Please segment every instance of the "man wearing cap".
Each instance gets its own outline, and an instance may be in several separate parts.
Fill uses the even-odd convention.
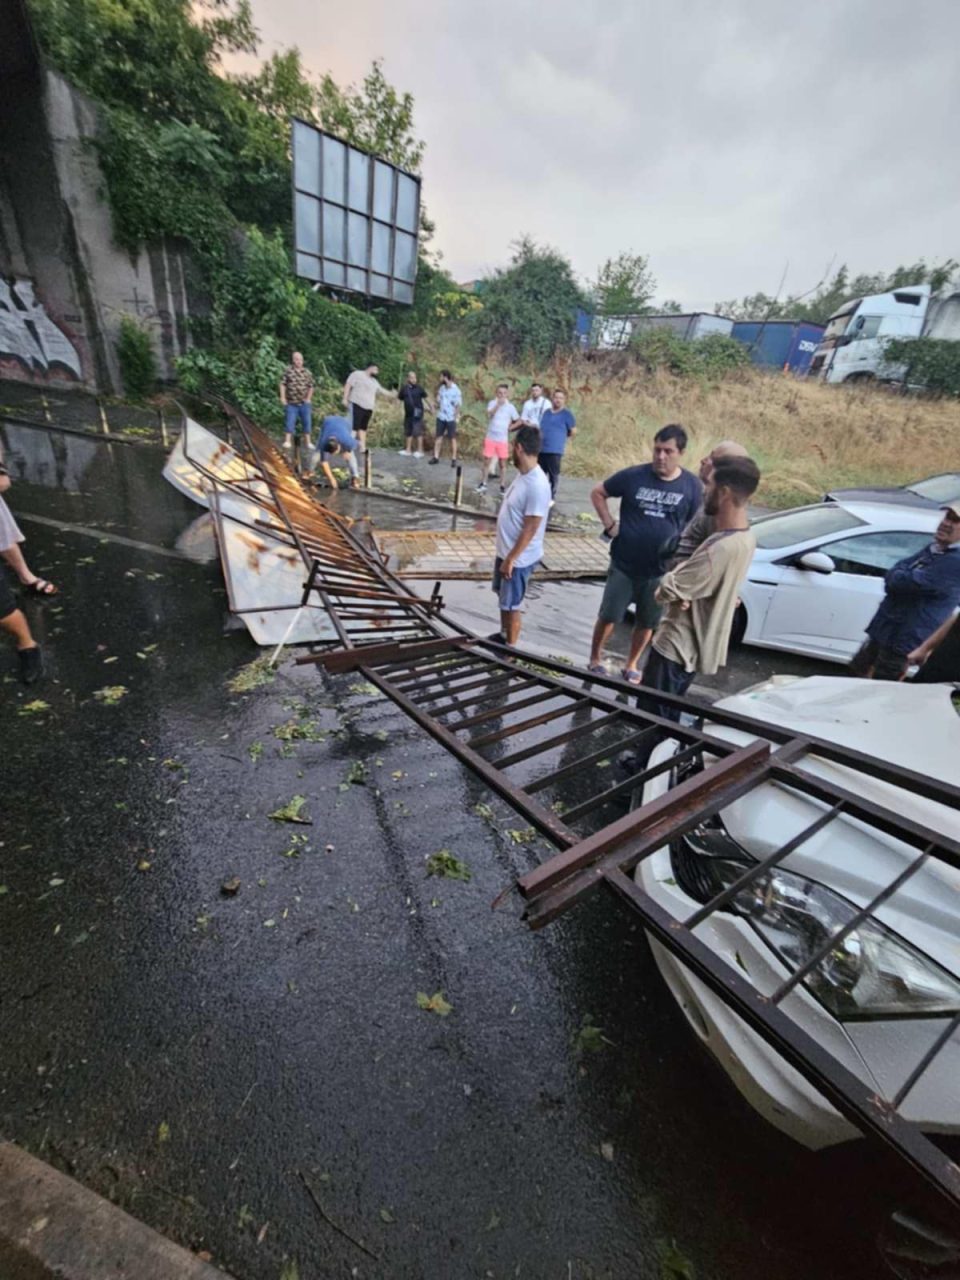
[[[960,603],[960,505],[960,501],[942,507],[943,514],[930,545],[919,552],[898,562],[886,574],[884,599],[867,628],[867,639],[850,664],[851,674],[877,679],[901,680],[906,672],[910,655],[939,629]]]

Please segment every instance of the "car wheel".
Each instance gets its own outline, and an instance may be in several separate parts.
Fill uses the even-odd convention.
[[[746,608],[741,602],[736,608],[732,622],[730,642],[733,647],[737,647],[742,646],[748,622]]]

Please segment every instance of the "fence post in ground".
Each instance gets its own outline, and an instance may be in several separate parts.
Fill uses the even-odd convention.
[[[110,429],[109,424],[103,403],[101,398],[97,397],[97,405],[102,433],[106,435],[110,435]]]
[[[364,479],[363,483],[365,488],[369,489],[371,487],[372,469],[372,456],[370,450],[368,449],[364,451]]]
[[[462,465],[458,463],[456,468],[454,498],[454,505],[459,507],[462,503],[463,479],[463,470]]]
[[[157,411],[161,442],[164,447],[168,447],[168,436],[164,413],[162,407],[158,407]]]

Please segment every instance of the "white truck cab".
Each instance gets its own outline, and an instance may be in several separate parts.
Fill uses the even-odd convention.
[[[849,301],[830,317],[810,366],[809,376],[830,383],[873,379],[896,380],[903,376],[903,367],[889,364],[884,357],[885,340],[891,338],[917,338],[923,335],[931,293],[929,284],[919,284]]]

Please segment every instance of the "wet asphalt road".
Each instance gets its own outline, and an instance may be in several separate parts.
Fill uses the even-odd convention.
[[[244,632],[228,631],[220,569],[204,560],[203,536],[188,539],[197,561],[170,554],[198,510],[161,481],[159,452],[3,427],[15,485],[8,498],[16,511],[100,531],[98,537],[23,519],[30,565],[62,586],[58,601],[27,608],[49,655],[50,679],[26,692],[12,680],[12,654],[0,651],[4,775],[0,886],[0,1131],[245,1280],[278,1280],[294,1259],[301,1277],[670,1277],[864,1280],[878,1274],[866,1229],[887,1173],[871,1152],[814,1157],[778,1136],[748,1109],[699,1047],[659,979],[635,918],[611,899],[596,897],[544,933],[530,935],[512,904],[491,912],[493,897],[546,853],[511,836],[522,823],[393,706],[350,677],[329,678],[285,661],[275,681],[250,693],[230,693],[226,682],[258,654]],[[471,867],[469,883],[425,877],[425,857],[447,847]],[[302,794],[313,825],[278,824],[266,815]],[[577,1052],[576,1033],[588,1016],[609,1041],[598,1054]],[[454,1008],[447,1018],[417,1008],[416,994],[441,992]],[[466,583],[463,612],[483,611],[485,597]],[[221,896],[222,881],[240,877],[237,897]],[[286,740],[291,722],[315,740]],[[115,704],[97,690],[123,688]]]

